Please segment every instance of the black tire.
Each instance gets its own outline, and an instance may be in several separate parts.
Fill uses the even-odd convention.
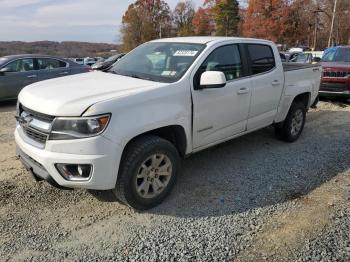
[[[296,141],[300,136],[303,130],[305,124],[306,116],[306,109],[304,104],[300,102],[293,102],[290,109],[284,122],[279,125],[275,125],[275,131],[276,135],[279,139],[289,143]],[[296,113],[300,114],[301,111],[301,113],[302,117],[300,129],[296,132],[292,130],[293,117],[294,117]]]
[[[112,191],[119,201],[137,210],[146,210],[154,207],[163,201],[171,191],[175,183],[180,167],[180,159],[179,154],[175,146],[168,141],[162,138],[155,136],[148,135],[137,138],[128,145],[123,154],[118,174],[116,186]],[[163,154],[170,160],[172,167],[171,176],[163,190],[160,194],[152,198],[143,198],[137,191],[137,175],[144,162],[150,157],[156,154]]]

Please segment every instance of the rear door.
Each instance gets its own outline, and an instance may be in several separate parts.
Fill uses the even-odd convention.
[[[70,74],[70,71],[69,64],[63,61],[57,59],[49,58],[37,58],[37,60],[39,71],[39,81],[44,80],[65,76]]]
[[[195,73],[193,82],[194,88],[192,92],[193,102],[193,144],[194,148],[198,148],[207,146],[211,144],[216,143],[229,138],[241,132],[245,131],[249,108],[251,92],[251,82],[249,77],[246,77],[245,62],[242,58],[242,51],[238,44],[231,44],[220,46],[213,50]],[[200,75],[206,71],[220,71],[225,74],[227,82],[226,86],[222,88],[217,88],[196,90],[200,82]]]
[[[2,67],[1,69],[7,72],[0,74],[0,99],[8,99],[17,98],[18,95],[22,88],[35,82],[38,81],[38,77],[37,70],[36,71],[33,58],[26,58],[24,59],[18,59],[14,61],[10,62]]]
[[[275,57],[279,56],[278,50],[273,50],[272,46],[265,44],[248,43],[246,46],[250,67],[250,72],[252,84],[252,95],[247,127],[248,130],[251,130],[266,126],[272,123],[275,117],[282,93],[284,84],[284,74],[281,62],[276,60]]]

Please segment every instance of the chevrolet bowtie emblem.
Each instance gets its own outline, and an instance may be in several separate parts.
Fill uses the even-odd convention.
[[[29,127],[30,124],[33,120],[33,118],[29,116],[24,116],[26,117],[21,116],[17,116],[15,117],[19,124],[24,127],[26,128]]]

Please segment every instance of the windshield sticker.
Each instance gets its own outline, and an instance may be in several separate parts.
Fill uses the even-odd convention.
[[[187,56],[191,57],[195,56],[198,52],[199,51],[191,50],[177,50],[174,54],[173,56]]]
[[[161,75],[164,76],[175,76],[177,72],[175,71],[163,71]]]

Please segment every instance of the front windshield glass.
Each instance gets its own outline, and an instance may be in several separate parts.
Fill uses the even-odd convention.
[[[182,77],[196,58],[205,47],[206,45],[185,43],[170,43],[151,42],[142,45],[128,54],[116,63],[111,70],[113,73],[143,79],[160,82],[164,82],[168,83],[175,82]]]
[[[325,51],[325,53],[322,59],[323,62],[350,62],[350,48],[333,48]]]

